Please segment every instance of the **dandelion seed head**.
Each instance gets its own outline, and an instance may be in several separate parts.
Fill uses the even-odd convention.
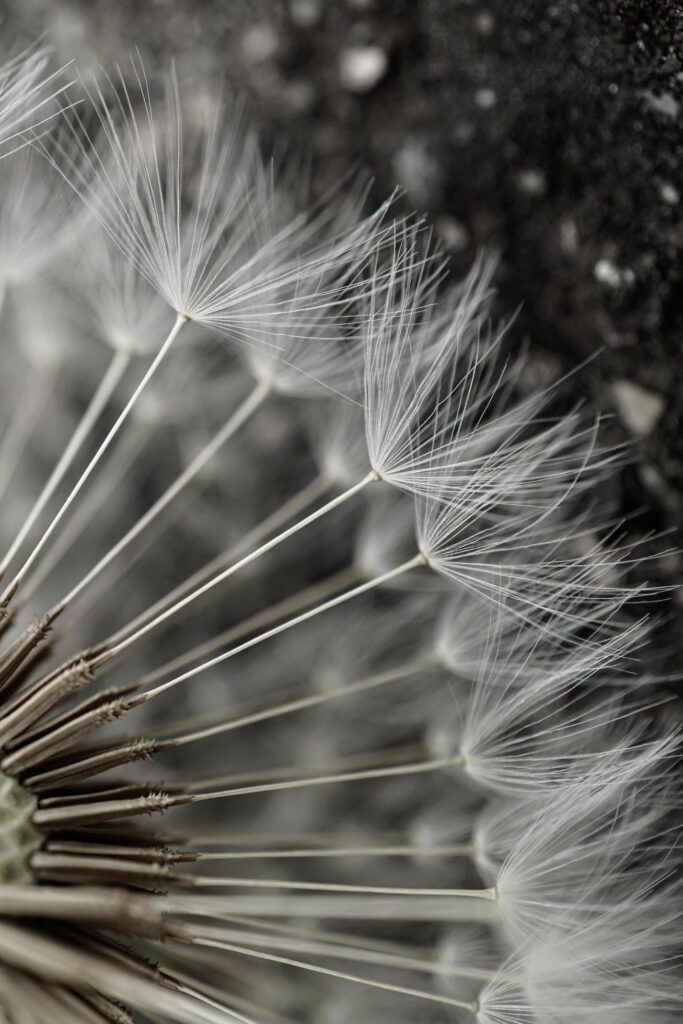
[[[462,283],[447,284],[444,264],[420,223],[394,219],[390,202],[366,214],[367,187],[356,181],[315,203],[297,186],[298,168],[265,161],[238,105],[184,89],[172,71],[157,88],[137,56],[121,69],[87,80],[81,105],[45,130],[58,98],[38,50],[0,69],[0,140],[33,124],[35,151],[3,152],[9,190],[0,200],[0,256],[17,271],[3,277],[0,469],[0,1015],[27,1024],[159,1020],[162,1024],[454,1020],[491,1024],[672,1019],[679,1007],[680,899],[675,767],[680,740],[662,727],[656,679],[640,665],[649,625],[629,608],[628,569],[645,557],[589,498],[619,457],[576,409],[557,419],[546,413],[551,397],[518,387],[524,358],[505,360],[489,306],[495,262],[482,256]],[[69,188],[51,205],[46,183],[51,172]],[[59,211],[84,208],[62,235]]]

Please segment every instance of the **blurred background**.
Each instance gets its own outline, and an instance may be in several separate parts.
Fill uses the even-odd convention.
[[[294,154],[309,171],[314,189],[321,194],[362,169],[372,177],[371,203],[400,188],[399,208],[423,212],[458,273],[465,270],[481,246],[501,254],[496,280],[499,312],[516,315],[511,344],[530,348],[529,385],[550,381],[581,364],[571,387],[596,411],[614,414],[609,428],[615,439],[633,441],[634,455],[608,494],[618,516],[628,516],[632,535],[666,534],[656,550],[679,546],[683,487],[683,289],[679,282],[683,239],[683,134],[683,5],[675,0],[516,0],[223,0],[6,0],[0,3],[0,36],[4,45],[43,36],[55,46],[59,60],[76,59],[80,72],[125,61],[137,47],[150,70],[176,62],[181,79],[198,85],[219,79],[240,95],[268,150]],[[646,575],[677,587],[661,647],[671,653],[683,623],[681,556],[675,552],[655,557]]]

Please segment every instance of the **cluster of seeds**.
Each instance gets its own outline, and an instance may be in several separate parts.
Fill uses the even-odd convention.
[[[634,616],[627,571],[640,557],[591,497],[620,458],[579,410],[550,415],[563,382],[544,394],[524,390],[523,359],[506,358],[488,307],[493,264],[480,259],[464,282],[451,284],[420,223],[395,218],[390,203],[363,217],[364,189],[351,183],[323,203],[311,202],[291,168],[266,162],[235,107],[182,91],[171,74],[156,92],[137,58],[119,75],[68,84],[40,48],[18,56],[0,71],[0,328],[2,342],[0,473],[0,1020],[9,1023],[341,1024],[369,1020],[518,1024],[673,1024],[681,1013],[677,736],[668,734],[639,654],[649,640],[648,620]]]

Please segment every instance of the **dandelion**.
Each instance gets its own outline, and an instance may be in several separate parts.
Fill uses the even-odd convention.
[[[2,162],[11,187],[0,200],[0,245],[8,288],[0,322],[3,340],[0,542],[3,574],[0,668],[0,1016],[23,1022],[241,1022],[454,1019],[485,1024],[673,1019],[680,1005],[675,936],[680,920],[674,778],[678,739],[658,728],[650,677],[638,668],[649,622],[631,617],[626,569],[638,553],[592,536],[602,523],[576,506],[615,463],[577,410],[554,421],[545,412],[548,395],[516,398],[517,366],[499,359],[501,330],[488,327],[493,264],[480,259],[464,283],[444,289],[442,261],[428,253],[420,226],[391,220],[390,206],[363,218],[358,195],[301,211],[263,161],[253,135],[221,109],[189,125],[179,83],[170,75],[160,105],[137,57],[129,73],[92,81],[85,94],[99,129],[90,134],[86,105],[66,115],[62,130]],[[52,171],[69,189],[51,210],[44,184]],[[51,230],[77,199],[83,206],[64,233]],[[32,224],[39,210],[57,218]]]

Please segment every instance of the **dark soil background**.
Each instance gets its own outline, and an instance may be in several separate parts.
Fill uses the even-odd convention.
[[[513,342],[531,346],[530,371],[542,381],[593,357],[575,376],[576,388],[595,409],[614,412],[613,434],[633,440],[635,456],[609,493],[619,513],[630,516],[630,532],[667,531],[663,546],[679,547],[683,485],[683,289],[679,284],[683,231],[683,4],[674,0],[485,0],[149,0],[145,4],[124,0],[7,0],[0,4],[0,38],[44,32],[65,60],[75,56],[81,67],[122,60],[138,45],[146,61],[163,64],[175,57],[182,75],[221,75],[247,97],[247,106],[265,138],[311,158],[313,183],[322,191],[357,167],[370,171],[378,201],[400,185],[402,208],[424,211],[460,272],[483,244],[501,252],[497,282],[501,311],[519,310]],[[683,626],[680,555],[659,556],[647,570],[660,581],[677,587],[661,646],[671,653]]]

